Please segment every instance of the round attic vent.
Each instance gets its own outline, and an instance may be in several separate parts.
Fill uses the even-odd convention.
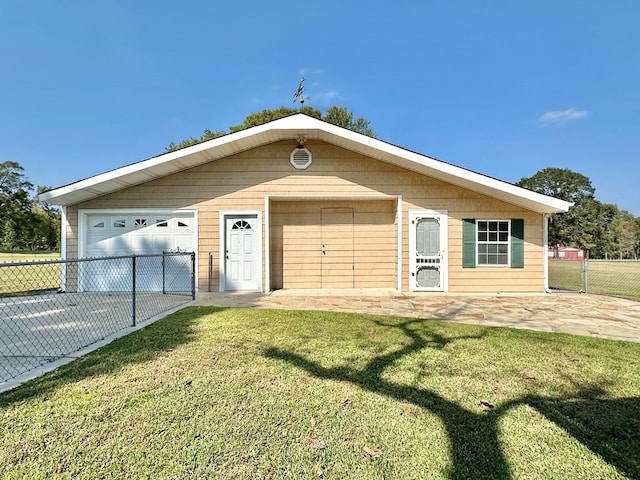
[[[297,147],[291,152],[290,159],[290,163],[297,169],[307,169],[312,162],[312,155],[310,151],[303,147]]]

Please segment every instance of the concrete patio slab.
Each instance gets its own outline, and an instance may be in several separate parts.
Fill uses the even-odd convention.
[[[613,297],[572,293],[512,295],[508,294],[489,294],[469,295],[422,293],[403,294],[391,289],[355,289],[351,290],[278,290],[269,294],[251,293],[200,293],[194,304],[224,307],[244,307],[307,310],[324,310],[433,319],[487,326],[495,326],[572,334],[636,342],[640,342],[640,303]]]

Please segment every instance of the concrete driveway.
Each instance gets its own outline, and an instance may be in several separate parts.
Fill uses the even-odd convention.
[[[568,293],[513,295],[509,294],[469,295],[422,293],[401,294],[394,290],[380,289],[356,289],[352,290],[281,290],[266,294],[251,293],[199,294],[196,305],[211,305],[225,307],[238,306],[264,308],[337,311],[434,319],[479,325],[509,327],[589,336],[636,342],[640,342],[640,303],[613,297]]]
[[[120,332],[125,332],[132,328],[132,298],[130,294],[120,293],[66,293],[62,294],[53,293],[34,296],[12,297],[0,297],[0,391],[7,389],[5,383],[47,365],[43,372],[60,359],[73,359],[86,352],[86,348]],[[139,293],[136,302],[137,324],[143,324],[153,317],[190,302],[191,296],[164,295],[160,293]]]

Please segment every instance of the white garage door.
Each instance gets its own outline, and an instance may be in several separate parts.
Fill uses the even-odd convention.
[[[164,213],[139,211],[125,214],[114,212],[86,213],[86,222],[85,246],[82,257],[96,257],[157,254],[170,251],[196,251],[196,233],[195,218],[193,212]],[[132,264],[130,260],[113,260],[102,262],[93,262],[84,265],[81,277],[81,289],[85,291],[126,291],[132,289]],[[167,274],[170,278],[181,279],[183,275],[179,273],[188,267],[188,257],[173,257],[163,264],[160,258],[142,258],[137,260],[136,288],[140,291],[156,291],[166,288]],[[171,290],[190,291],[190,282],[187,276],[177,284],[172,284]]]
[[[159,214],[147,214],[141,212],[134,214],[121,215],[115,214],[87,214],[87,228],[85,257],[109,256],[139,254],[155,254],[171,250],[194,251],[195,230],[193,213],[184,213],[163,215]]]

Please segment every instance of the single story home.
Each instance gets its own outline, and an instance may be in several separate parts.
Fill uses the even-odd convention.
[[[197,285],[200,290],[268,292],[277,289],[391,288],[403,292],[544,292],[547,286],[547,221],[550,214],[567,211],[571,204],[324,122],[300,113],[126,166],[42,193],[40,200],[63,207],[62,241],[64,258],[153,253],[178,249],[197,252]]]

